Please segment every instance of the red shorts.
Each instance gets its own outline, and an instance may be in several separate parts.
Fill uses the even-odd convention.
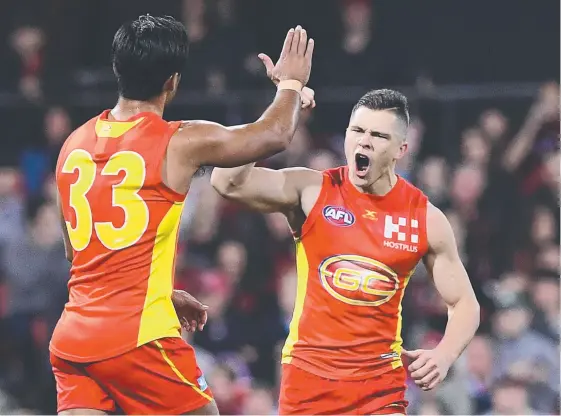
[[[201,408],[212,400],[212,394],[200,370],[197,365],[193,348],[180,338],[164,338],[141,346],[124,354],[106,360],[90,363],[77,363],[64,360],[51,353],[50,357],[57,388],[57,412],[72,409],[94,409],[111,413],[119,409],[128,414],[181,414]]]
[[[293,365],[285,364],[282,369],[281,389],[279,401],[279,415],[314,415],[345,414],[371,415],[394,414],[405,414],[408,403],[405,399],[405,390],[406,374],[403,367],[366,380],[333,380],[320,377],[305,371]]]

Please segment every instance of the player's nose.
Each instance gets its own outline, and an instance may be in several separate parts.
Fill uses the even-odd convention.
[[[365,150],[373,150],[371,143],[367,135],[363,135],[359,138],[358,143],[358,147]]]

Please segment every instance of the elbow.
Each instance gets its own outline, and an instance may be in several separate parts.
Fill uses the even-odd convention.
[[[210,181],[211,185],[220,196],[226,197],[230,196],[240,186],[235,183],[234,179],[227,168],[214,168],[211,177]]]
[[[467,318],[474,323],[476,327],[479,327],[481,315],[480,305],[475,295],[470,296],[466,296],[461,298],[456,304],[448,306],[448,314],[450,318],[456,312],[462,314],[466,318]]]
[[[228,192],[228,187],[229,179],[225,173],[222,168],[214,168],[210,180],[211,185],[221,196],[225,196]]]

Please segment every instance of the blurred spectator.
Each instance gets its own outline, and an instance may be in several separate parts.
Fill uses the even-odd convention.
[[[37,195],[40,191],[47,176],[55,171],[58,155],[64,142],[72,131],[72,123],[69,114],[64,108],[58,107],[51,107],[45,112],[44,119],[44,132],[45,140],[39,144],[39,146],[25,151],[22,156],[21,162],[21,166],[25,179],[26,191],[32,195]]]
[[[275,403],[271,389],[263,385],[253,384],[244,401],[241,414],[246,415],[273,415],[277,414]]]
[[[559,344],[561,332],[560,292],[560,287],[559,278],[556,274],[549,277],[542,277],[533,283],[532,294],[533,303],[536,305],[536,311],[532,325],[534,329]]]
[[[485,139],[481,131],[473,128],[463,132],[461,145],[462,149],[462,164],[485,167],[489,161],[490,155],[490,144]]]
[[[23,394],[28,404],[36,405],[45,383],[51,382],[47,366],[42,366],[41,362],[48,362],[48,353],[47,348],[49,336],[61,312],[65,301],[69,267],[64,255],[64,249],[61,238],[60,219],[56,206],[39,201],[30,201],[28,212],[28,225],[29,233],[25,238],[9,240],[3,253],[3,261],[8,300],[4,317],[7,330],[10,335],[11,355],[2,357],[6,361],[2,364],[9,368],[15,390],[19,397]],[[32,381],[39,388],[31,390],[27,387]]]
[[[541,414],[536,410],[531,408],[529,402],[528,391],[524,383],[506,378],[497,382],[493,388],[492,403],[492,410],[485,415],[536,415]]]
[[[466,350],[467,368],[468,376],[467,378],[469,395],[472,400],[474,414],[481,414],[489,410],[491,406],[491,391],[493,384],[493,365],[495,358],[495,351],[490,337],[478,335],[472,341]]]
[[[17,189],[19,174],[15,169],[7,168],[0,168],[0,249],[11,240],[18,240],[22,238],[24,217],[24,208],[21,197]]]
[[[538,366],[543,372],[539,375],[550,389],[559,392],[559,354],[558,350],[553,342],[530,328],[532,317],[532,312],[522,296],[507,292],[497,295],[500,308],[494,319],[494,328],[497,340],[496,349],[498,353],[494,365],[494,370],[497,377],[519,375],[523,371],[527,380],[531,380],[537,375],[532,369]]]
[[[436,157],[430,157],[422,163],[418,173],[417,184],[428,197],[433,204],[440,207],[444,207],[448,202],[448,168],[444,159]]]
[[[43,32],[40,28],[31,26],[24,26],[15,30],[11,37],[11,46],[17,55],[19,68],[18,73],[18,80],[19,90],[21,94],[31,101],[39,101],[42,97],[41,76],[41,72],[43,61],[42,51],[45,41],[45,37]]]

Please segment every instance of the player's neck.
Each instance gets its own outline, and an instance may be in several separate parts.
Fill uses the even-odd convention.
[[[163,116],[165,101],[165,97],[159,97],[149,101],[132,100],[121,97],[120,96],[117,103],[111,112],[111,116],[118,120],[126,120],[140,113],[149,112],[157,114],[161,117]]]
[[[363,193],[368,194],[379,196],[383,196],[389,193],[396,184],[399,179],[395,173],[394,169],[390,168],[385,171],[372,183],[367,186],[361,187],[353,184],[359,191]]]

